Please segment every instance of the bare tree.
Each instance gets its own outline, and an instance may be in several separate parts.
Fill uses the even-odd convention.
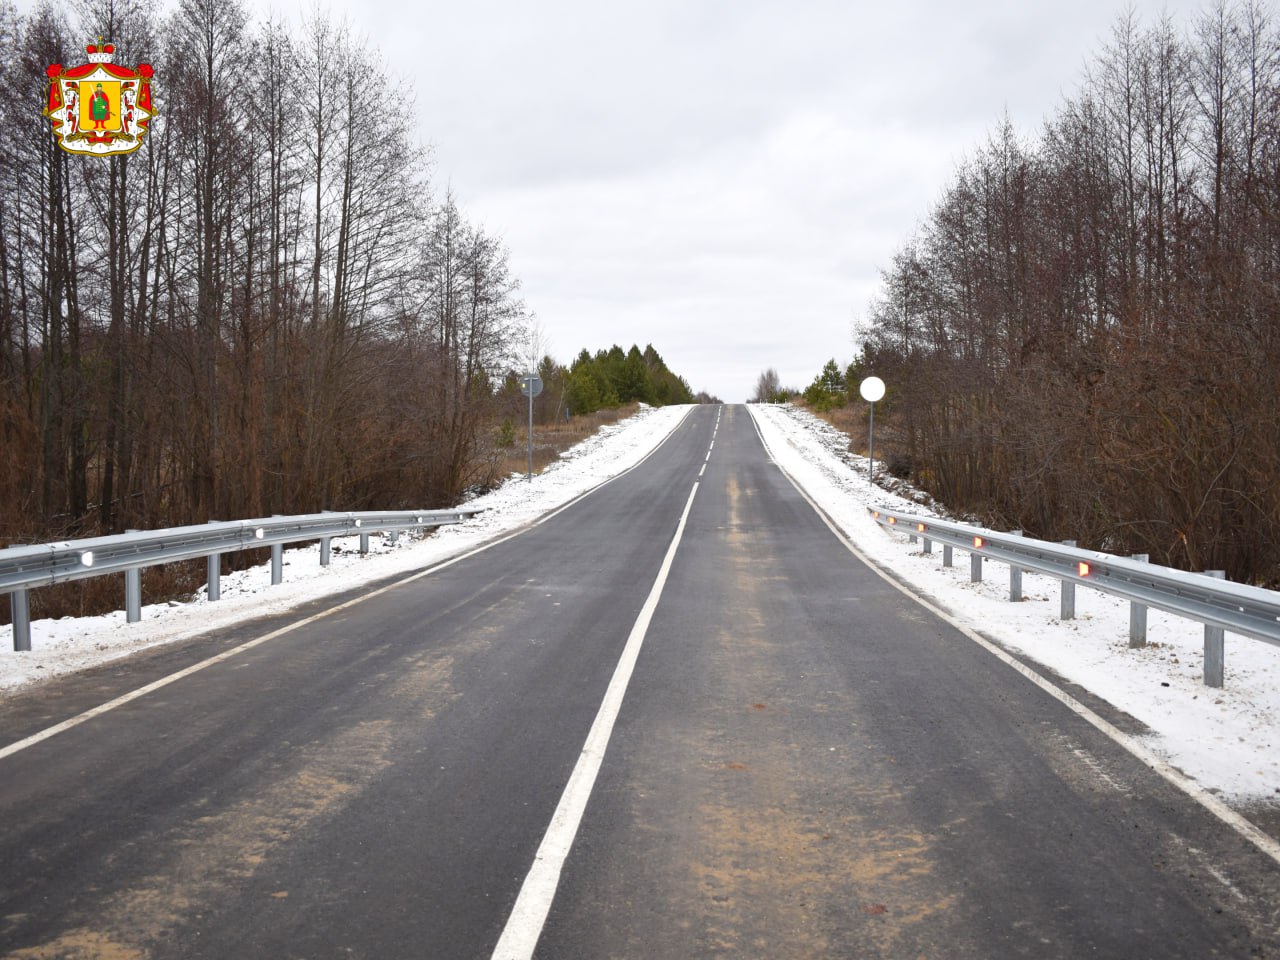
[[[922,481],[953,506],[1053,538],[1067,537],[1190,567],[1223,566],[1235,576],[1271,580],[1280,574],[1280,496],[1265,476],[1280,465],[1280,415],[1271,399],[1280,394],[1280,334],[1274,321],[1280,286],[1280,250],[1275,242],[1280,182],[1259,172],[1276,169],[1280,158],[1280,38],[1260,5],[1217,3],[1180,37],[1167,18],[1145,31],[1133,13],[1122,17],[1081,91],[1047,123],[1041,141],[1023,144],[1005,125],[960,168],[927,222],[892,262],[873,310],[863,358],[900,384],[890,418]]]
[[[759,375],[752,398],[752,402],[770,402],[777,398],[781,388],[777,370],[773,368],[768,368]]]
[[[186,0],[153,37],[154,0],[77,0],[80,18],[108,31],[124,58],[154,63],[158,83],[183,95],[164,97],[143,147],[126,158],[80,160],[58,149],[47,122],[28,108],[48,95],[48,65],[77,63],[84,43],[52,5],[23,16],[0,4],[0,38],[17,54],[0,63],[0,79],[16,96],[0,103],[0,120],[11,135],[0,140],[0,445],[35,453],[0,461],[0,539],[46,538],[103,529],[318,509],[451,503],[479,471],[477,458],[498,385],[526,340],[527,316],[501,240],[470,225],[451,196],[434,202],[413,124],[412,84],[389,73],[377,52],[316,10],[299,32],[276,20],[253,28],[241,3]]]

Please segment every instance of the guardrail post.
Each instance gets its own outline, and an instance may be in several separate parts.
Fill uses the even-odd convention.
[[[931,555],[932,551],[932,542],[930,538],[926,536],[922,536],[922,553],[926,555]]]
[[[366,531],[359,534],[359,551],[361,555],[366,555],[369,551],[369,535]]]
[[[126,623],[135,623],[141,621],[141,572],[140,568],[125,569],[125,599]],[[137,529],[127,529],[125,533],[137,533]]]
[[[1063,579],[1061,583],[1060,614],[1060,620],[1069,620],[1075,618],[1075,582]],[[1078,545],[1076,540],[1063,540],[1061,545],[1074,548]]]
[[[971,565],[970,576],[971,582],[977,583],[982,581],[982,556],[975,552],[971,552]]]
[[[1224,628],[1206,625],[1204,629],[1204,682],[1206,686],[1220,688],[1224,687],[1225,660],[1224,641]],[[1217,579],[1225,579],[1225,571],[1220,570],[1204,571],[1205,576]]]
[[[126,620],[129,624],[141,621],[141,571],[138,567],[125,570],[125,596]]]
[[[216,552],[207,556],[207,600],[216,601],[220,600],[220,577],[221,555]]]
[[[1023,599],[1022,594],[1022,568],[1015,564],[1011,564],[1009,569],[1010,579],[1010,602],[1019,602]],[[1021,536],[1022,530],[1016,529],[1009,532],[1013,535]]]
[[[13,631],[13,648],[15,652],[31,652],[29,598],[27,589],[21,588],[10,593],[10,608]]]
[[[953,566],[953,549],[951,544],[943,544],[943,553],[942,566],[948,568]]]
[[[207,598],[210,602],[220,600],[220,578],[221,554],[214,553],[207,556],[206,560]],[[219,521],[211,519],[207,523],[213,524]]]
[[[1147,619],[1148,609],[1146,605],[1131,601],[1130,608],[1129,647],[1137,649],[1147,646]],[[1143,562],[1149,562],[1149,554],[1132,554],[1131,559]]]
[[[400,530],[391,530],[388,534],[389,543],[393,546],[398,544],[400,534]]]
[[[322,537],[320,540],[320,566],[325,567],[330,566],[331,552],[330,547],[331,541],[331,537]]]
[[[271,585],[280,585],[282,582],[282,567],[283,543],[274,543],[271,547]]]

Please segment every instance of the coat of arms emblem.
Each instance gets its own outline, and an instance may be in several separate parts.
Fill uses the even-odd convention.
[[[131,153],[140,147],[154,112],[151,96],[152,67],[144,62],[133,70],[113,64],[114,46],[109,43],[103,44],[100,37],[98,43],[86,46],[87,63],[67,68],[55,63],[46,69],[50,82],[47,107],[43,113],[52,120],[54,134],[61,148],[72,153],[101,156]]]

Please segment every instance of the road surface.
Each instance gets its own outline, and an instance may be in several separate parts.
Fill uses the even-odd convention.
[[[1280,956],[1280,867],[1065,706],[861,563],[771,461],[744,407],[698,407],[642,465],[515,537],[364,599],[358,593],[36,688],[0,704],[0,744],[13,743],[198,663],[204,667],[0,758],[0,958],[481,958],[522,955],[543,958],[1187,958]]]

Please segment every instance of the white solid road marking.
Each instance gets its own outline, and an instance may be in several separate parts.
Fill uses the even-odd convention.
[[[637,463],[618,474],[603,481],[528,525],[376,590],[285,626],[174,673],[8,745],[0,749],[0,760],[5,758],[182,679],[288,633],[403,585],[431,575],[440,570],[506,542],[522,533],[555,517],[615,480],[635,470],[657,452],[692,413],[692,406],[673,428],[671,432]]]
[[[532,957],[556,891],[564,862],[571,848],[605,753],[651,619],[656,609],[684,530],[698,487],[695,483],[648,598],[634,624],[587,738],[504,929],[492,955],[492,960],[528,960]]]
[[[513,533],[461,554],[369,593],[364,594],[313,615],[289,624],[113,699],[0,749],[0,759],[5,758],[173,683],[293,631],[408,583],[427,576],[513,538],[518,533]]]
[[[1182,791],[1276,862],[1280,864],[1280,843],[1134,738],[1128,735],[1003,649],[919,594],[891,575],[857,547],[807,493],[799,482],[778,463],[778,468],[848,550],[887,582],[949,624],[1029,680],[1112,740],[1165,780]],[[770,449],[757,424],[756,431],[766,452]]]

